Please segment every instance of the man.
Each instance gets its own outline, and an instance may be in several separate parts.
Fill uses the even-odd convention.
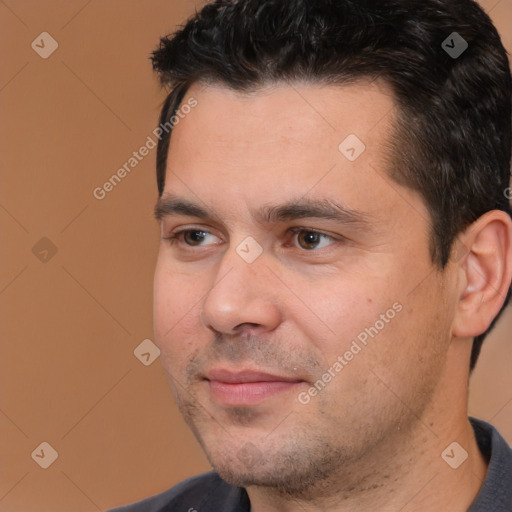
[[[155,212],[163,233],[154,284],[154,327],[163,365],[182,413],[215,470],[186,481],[159,495],[117,511],[267,512],[280,511],[440,511],[503,512],[512,510],[512,451],[493,426],[467,416],[468,379],[485,336],[507,303],[512,275],[512,224],[507,196],[511,147],[511,78],[506,53],[488,16],[472,0],[289,0],[229,0],[206,5],[177,34],[163,40],[152,61],[170,92],[162,110],[157,161],[158,201]]]

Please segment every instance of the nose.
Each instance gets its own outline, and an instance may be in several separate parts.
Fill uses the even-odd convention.
[[[251,263],[245,262],[233,247],[225,253],[216,273],[216,280],[203,302],[200,316],[202,324],[210,329],[226,335],[240,335],[242,331],[248,330],[258,333],[274,330],[280,324],[282,315],[280,311],[276,290],[277,286],[276,279],[266,265],[264,253]]]

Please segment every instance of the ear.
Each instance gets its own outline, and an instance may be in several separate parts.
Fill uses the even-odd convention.
[[[466,248],[466,253],[457,263],[460,276],[460,294],[452,332],[454,336],[463,337],[475,337],[486,331],[493,320],[498,314],[505,300],[512,278],[512,220],[506,212],[496,210],[492,210],[483,215],[467,228],[459,238],[462,246]]]

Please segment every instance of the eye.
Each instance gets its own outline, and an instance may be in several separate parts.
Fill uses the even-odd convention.
[[[189,248],[200,247],[210,245],[216,245],[215,239],[220,240],[216,236],[204,230],[198,229],[187,229],[175,232],[164,238],[172,245],[177,244],[183,246],[185,250]],[[322,232],[308,228],[298,227],[289,230],[298,241],[298,247],[307,251],[310,251],[322,249],[336,242],[335,238]],[[211,243],[204,243],[208,238],[212,239]]]
[[[305,228],[294,228],[289,231],[297,235],[297,239],[301,248],[307,250],[321,249],[332,244],[329,243],[322,243],[322,239],[326,242],[335,242],[335,239],[333,237],[326,234],[318,231]]]
[[[214,245],[212,244],[202,244],[209,237],[218,238],[208,232],[203,230],[192,229],[182,230],[184,231],[175,232],[164,238],[171,243],[171,245],[178,243],[179,244],[183,244],[188,247],[198,247],[204,245]]]

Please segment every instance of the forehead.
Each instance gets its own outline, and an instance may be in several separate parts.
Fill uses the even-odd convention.
[[[388,117],[386,127],[391,129],[391,113],[395,105],[391,89],[382,81],[361,81],[347,85],[327,85],[303,83],[277,83],[247,92],[241,92],[219,85],[193,84],[183,102],[194,96],[198,103],[197,107],[175,127],[171,140],[179,138],[185,127],[187,136],[207,135],[206,143],[213,141],[223,143],[236,141],[237,147],[270,144],[274,141],[306,144],[312,141],[323,141],[322,147],[337,143],[340,137],[354,132],[361,140],[372,142],[380,132],[374,130],[384,117]],[[189,121],[195,119],[195,124]]]
[[[349,85],[277,84],[245,94],[222,86],[195,84],[190,88],[181,105],[193,98],[198,104],[175,125],[170,142],[165,190],[195,201],[200,200],[212,208],[223,210],[227,215],[243,205],[247,211],[263,203],[282,204],[285,198],[307,196],[312,199],[333,198],[350,207],[373,215],[372,206],[391,211],[397,206],[397,193],[388,185],[386,151],[392,134],[395,104],[391,91],[384,83],[355,82]]]

